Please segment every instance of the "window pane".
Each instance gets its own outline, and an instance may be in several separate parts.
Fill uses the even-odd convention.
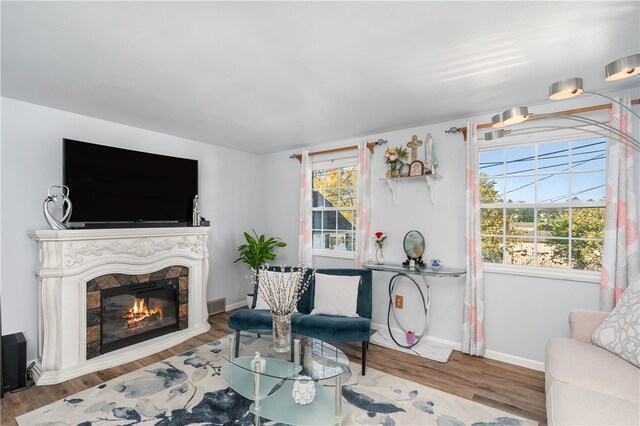
[[[500,237],[481,237],[482,243],[482,254],[484,262],[496,263],[503,264],[503,239]]]
[[[313,231],[312,234],[312,248],[315,249],[322,249],[324,248],[323,243],[322,231]]]
[[[572,240],[572,267],[576,269],[594,271],[600,271],[602,262],[603,244],[602,240],[587,241],[581,240]]]
[[[512,177],[506,179],[506,192],[505,196],[506,202],[520,203],[524,202],[529,203],[535,202],[535,178],[531,176],[529,177]]]
[[[506,247],[506,256],[505,263],[509,264],[530,266],[534,266],[534,243],[532,238],[512,238],[508,237],[505,241]]]
[[[325,171],[323,170],[314,170],[312,173],[312,188],[315,189],[321,189],[324,184]]]
[[[569,185],[569,179],[568,174],[561,173],[559,174],[555,174],[543,176],[539,176],[538,181],[538,193],[537,197],[539,203],[566,202],[568,201]]]
[[[483,151],[479,153],[479,169],[480,173],[489,176],[500,176],[504,174],[504,150],[494,150],[492,151]]]
[[[492,178],[481,174],[479,178],[480,192],[480,199],[481,203],[494,203],[503,201],[504,187],[504,179],[500,178]]]
[[[315,207],[322,207],[324,198],[321,194],[320,191],[314,189],[312,192],[312,206]]]
[[[337,203],[336,207],[355,207],[357,202],[356,191],[347,189],[341,188],[339,194],[338,205]]]
[[[345,232],[347,233],[343,233],[339,236],[341,243],[340,247],[339,245],[341,251],[355,251],[355,233],[353,232]]]
[[[554,144],[538,145],[538,172],[541,173],[569,171],[569,143],[561,143],[559,144]]]
[[[357,167],[344,167],[340,169],[340,187],[344,189],[347,188],[355,188],[357,185]]]
[[[355,211],[341,211],[337,212],[338,222],[337,221],[338,230],[351,230],[355,228]]]
[[[336,245],[336,236],[335,232],[324,232],[323,235],[323,240],[322,247],[320,248],[327,250],[334,250]]]
[[[538,209],[538,236],[543,237],[548,237],[552,236],[561,237],[569,237],[569,210],[565,208],[545,208],[543,209]]]
[[[535,161],[535,155],[534,146],[523,147],[507,149],[507,156],[506,175],[512,175],[522,173],[534,173]]]
[[[606,145],[604,139],[591,140],[572,142],[572,171],[581,170],[591,170],[600,169],[604,170],[606,166]]]
[[[572,211],[572,238],[604,238],[605,208],[574,208]]]
[[[605,201],[605,191],[606,179],[605,172],[596,172],[592,173],[572,173],[572,199],[578,201]]]
[[[542,238],[538,240],[537,248],[538,252],[538,266],[556,268],[568,268],[568,257],[569,239],[550,239]]]
[[[323,189],[322,195],[324,199],[324,207],[334,207],[338,206],[338,201],[339,189],[336,187],[329,187]]]
[[[526,208],[524,209],[506,209],[505,213],[506,223],[506,234],[511,235],[529,236],[533,237],[535,229],[534,222],[534,208]]]
[[[312,229],[322,229],[322,212],[318,211],[314,211],[313,213],[312,211]]]
[[[333,211],[327,211],[323,212],[323,221],[322,228],[326,230],[334,230],[336,229],[337,219],[337,212]]]
[[[503,215],[504,209],[486,209],[482,208],[480,212],[481,224],[481,234],[486,235],[503,235]]]

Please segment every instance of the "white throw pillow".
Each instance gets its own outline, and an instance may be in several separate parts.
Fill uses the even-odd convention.
[[[592,342],[633,364],[640,367],[640,283],[626,289],[620,301],[607,317],[594,332],[592,336]]]
[[[270,309],[268,305],[262,296],[259,291],[258,291],[256,295],[256,301],[255,308],[252,309],[264,309],[268,310]]]
[[[292,285],[296,285],[299,280],[301,273],[297,271],[295,272],[286,272],[282,273],[282,281],[286,284]],[[260,282],[264,279],[265,275],[272,281],[275,279],[279,279],[281,272],[279,271],[259,270],[258,286],[260,286]],[[270,310],[270,308],[266,301],[263,297],[259,290],[256,299],[256,304],[254,309],[263,309]],[[294,312],[297,312],[297,306],[294,310]]]
[[[310,315],[329,315],[351,317],[358,317],[357,311],[358,289],[361,278],[359,275],[353,276],[328,275],[316,273],[315,278],[314,308]]]

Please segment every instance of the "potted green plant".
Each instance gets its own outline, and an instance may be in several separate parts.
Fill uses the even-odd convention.
[[[251,288],[247,295],[247,302],[250,308],[254,294],[253,293],[255,286],[256,278],[256,272],[264,264],[275,259],[274,250],[278,247],[285,247],[287,244],[283,242],[277,237],[266,238],[264,234],[258,236],[255,230],[252,229],[254,236],[244,231],[244,236],[246,243],[239,246],[240,257],[233,262],[235,263],[241,261],[250,267],[250,276],[249,274]]]

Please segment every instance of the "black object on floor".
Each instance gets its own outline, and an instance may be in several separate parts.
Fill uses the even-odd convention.
[[[13,390],[22,388],[26,386],[26,340],[22,332],[9,335],[2,336],[1,340],[2,352],[2,393],[8,392]]]

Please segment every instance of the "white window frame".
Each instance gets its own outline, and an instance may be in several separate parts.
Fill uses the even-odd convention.
[[[344,158],[318,161],[312,163],[312,171],[335,169],[343,167],[355,167],[358,172],[358,181],[360,177],[357,157],[348,157]],[[338,251],[312,248],[312,255],[315,256],[346,259],[355,259],[355,251]],[[357,216],[357,209],[358,201],[353,208],[343,207],[333,207],[329,208],[323,207],[312,207],[311,211],[312,219],[313,221],[313,212],[318,211],[355,211]],[[357,243],[354,237],[354,248]],[[315,229],[312,226],[312,236]],[[357,196],[360,197],[359,191]]]
[[[503,231],[501,235],[481,234],[482,237],[494,237],[503,238],[503,264],[483,262],[484,270],[489,273],[556,279],[581,282],[595,284],[599,284],[601,274],[600,271],[588,271],[570,268],[553,268],[549,267],[516,265],[504,263],[506,259],[506,246],[504,242],[506,235],[506,218],[503,218]],[[563,137],[532,141],[530,140],[511,143],[502,143],[498,142],[480,144],[479,152],[503,150],[506,157],[508,148],[527,147],[534,146],[534,172],[517,174],[516,177],[529,177],[534,176],[534,181],[538,183],[538,147],[543,145],[575,142],[585,140],[595,140],[604,139],[606,145],[606,137],[587,137],[582,133]],[[480,209],[517,209],[534,208],[534,234],[532,238],[535,243],[538,238],[538,215],[535,209],[550,208],[567,209],[597,207],[606,207],[606,201],[569,201],[565,202],[533,203],[510,203],[506,202],[494,203],[480,203]],[[572,148],[570,148],[568,158],[570,166],[568,172],[569,176],[568,189],[570,195],[572,191],[572,183],[571,174],[576,173],[585,173],[602,172],[604,169],[585,169],[578,172],[571,171],[573,164],[571,160]],[[586,240],[603,240],[599,238],[574,238],[570,236],[556,238],[568,240],[568,254],[570,260],[572,253],[572,242]],[[505,168],[502,175],[492,177],[506,180],[508,170]],[[534,263],[537,264],[537,245],[534,245]],[[572,227],[572,215],[569,213],[569,231]],[[537,200],[538,185],[535,185],[535,192]],[[481,170],[476,170],[479,176]]]

